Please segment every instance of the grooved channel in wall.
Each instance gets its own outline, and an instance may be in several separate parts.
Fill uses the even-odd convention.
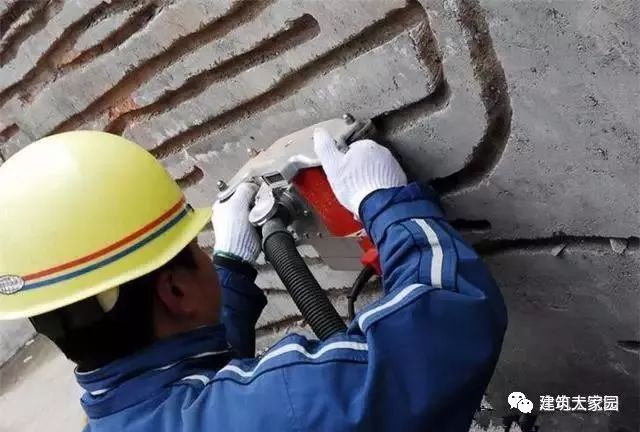
[[[617,342],[617,344],[620,348],[624,350],[635,354],[640,355],[640,341],[636,340],[621,340]]]
[[[300,325],[304,322],[303,317],[298,314],[294,313],[290,316],[286,316],[279,320],[270,322],[266,325],[256,328],[256,338],[258,338],[280,330]]]
[[[104,130],[121,135],[128,125],[145,118],[165,112],[183,102],[192,98],[213,84],[233,77],[243,72],[272,59],[316,37],[320,31],[318,23],[311,15],[305,14],[290,22],[286,23],[283,29],[274,35],[261,41],[253,47],[244,52],[219,63],[212,68],[197,74],[191,77],[177,89],[169,91],[153,103],[124,113],[113,120]]]
[[[18,128],[17,124],[13,123],[1,131],[0,132],[0,143],[8,141],[11,137],[13,137],[19,130],[19,126]]]
[[[461,232],[472,232],[476,233],[485,232],[491,230],[491,223],[487,220],[476,220],[460,219],[456,219],[449,222],[453,228]]]
[[[420,119],[428,116],[443,109],[448,105],[451,95],[451,90],[445,78],[441,78],[433,92],[426,97],[414,103],[405,106],[397,110],[382,114],[372,119],[372,120],[382,135],[386,137],[392,136],[410,126]]]
[[[57,79],[60,75],[76,69],[80,66],[88,63],[97,57],[114,49],[122,44],[133,35],[138,32],[157,14],[159,7],[155,2],[141,7],[137,10],[118,28],[112,32],[103,40],[88,48],[66,62],[63,58],[62,63],[58,69],[58,75]]]
[[[179,133],[159,144],[152,152],[156,157],[161,158],[168,156],[188,147],[190,143],[213,132],[266,109],[285,99],[306,85],[312,80],[357,57],[391,40],[395,37],[426,19],[425,12],[417,2],[411,0],[405,7],[392,11],[383,19],[367,27],[343,44],[323,54],[296,70],[286,74],[268,90],[243,102],[227,111]]]
[[[73,47],[69,44],[64,52],[61,50],[59,55],[55,56],[56,67],[47,74],[43,74],[31,84],[28,90],[22,89],[23,99],[30,99],[37,93],[51,83],[59,79],[69,73],[89,63],[96,58],[117,48],[135,34],[142,30],[156,14],[159,9],[158,4],[152,3],[134,10],[130,18],[102,41],[86,49],[80,53],[73,53]],[[105,20],[108,14],[112,15],[120,11],[117,9],[113,9],[102,15]],[[74,44],[78,38],[87,28],[74,36]]]
[[[0,33],[2,40],[0,43],[0,66],[3,66],[15,58],[19,47],[30,35],[43,29],[47,23],[49,19],[59,13],[63,6],[65,0],[51,0],[53,1],[42,0],[26,1],[16,1],[0,20]]]
[[[466,39],[475,75],[481,85],[481,96],[486,112],[487,126],[481,140],[473,149],[472,154],[461,169],[447,176],[432,180],[432,186],[442,195],[457,193],[463,190],[474,187],[488,178],[495,167],[499,162],[506,147],[511,125],[511,108],[506,79],[504,72],[495,52],[484,13],[477,0],[458,0],[459,22]],[[449,101],[452,92],[446,81],[446,70],[435,92],[415,103],[381,115],[374,119],[382,134],[389,137],[402,130],[409,127],[417,121],[445,108]],[[440,60],[436,43],[432,38],[432,32],[425,32],[424,39],[419,42],[423,48],[425,58],[432,59],[432,67],[440,67]]]
[[[474,244],[474,248],[482,255],[489,256],[513,252],[529,254],[542,253],[550,253],[555,249],[560,253],[566,249],[576,249],[582,251],[594,253],[634,253],[640,250],[640,238],[632,236],[625,238],[618,237],[558,235],[550,237],[527,239],[523,238],[509,239],[482,240]],[[612,245],[612,241],[624,244],[624,250],[616,250]]]
[[[128,73],[116,84],[82,111],[72,116],[52,129],[54,133],[72,130],[108,111],[113,107],[122,104],[131,94],[135,90],[159,71],[181,59],[184,55],[205,44],[223,37],[236,28],[252,20],[275,0],[254,1],[250,0],[244,0],[235,2],[227,13],[203,26],[197,30],[182,37],[173,42],[166,50],[148,59]]]
[[[3,38],[15,23],[28,9],[34,7],[25,1],[13,0],[12,4],[8,7],[0,17],[0,38]]]
[[[484,12],[477,0],[457,0],[456,4],[459,11],[459,22],[465,34],[473,65],[474,73],[481,86],[481,97],[486,110],[487,126],[478,144],[473,150],[471,156],[463,168],[445,177],[433,180],[432,184],[439,193],[444,195],[456,193],[476,186],[487,179],[499,162],[505,150],[511,127],[511,120],[512,110],[505,73],[494,49]]]
[[[24,76],[21,80],[5,88],[0,94],[0,105],[4,104],[11,98],[17,94],[21,94],[23,100],[28,101],[45,85],[61,76],[58,72],[58,67],[64,64],[68,54],[72,49],[79,37],[95,22],[116,13],[127,10],[130,6],[129,2],[120,1],[104,2],[99,4],[64,30],[61,34],[42,55],[35,64]],[[62,1],[54,0],[50,4],[65,3]],[[50,19],[49,13],[44,20]]]
[[[194,166],[192,170],[180,178],[175,180],[182,189],[188,188],[193,185],[198,183],[204,177],[204,173],[198,166]]]

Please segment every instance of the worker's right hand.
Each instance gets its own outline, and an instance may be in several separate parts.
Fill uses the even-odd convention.
[[[365,197],[376,190],[407,185],[407,177],[400,165],[388,149],[371,140],[360,140],[351,144],[346,153],[340,151],[334,138],[323,128],[319,128],[314,131],[314,147],[334,193],[340,203],[358,217],[360,204]]]
[[[254,264],[261,250],[260,238],[256,228],[251,225],[248,218],[250,205],[253,201],[258,189],[257,185],[250,183],[243,183],[237,187],[233,195],[223,202],[217,201],[213,206],[212,222],[215,238],[214,254]]]

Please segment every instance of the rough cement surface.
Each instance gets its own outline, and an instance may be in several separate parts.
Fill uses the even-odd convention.
[[[638,280],[640,276],[640,255],[636,252],[620,256],[605,245],[600,247],[568,246],[558,258],[546,250],[489,254],[487,260],[502,289],[509,308],[510,325],[507,332],[502,357],[488,393],[506,395],[513,391],[521,391],[537,405],[541,395],[620,395],[620,413],[577,415],[573,413],[544,413],[539,419],[541,430],[636,431],[640,425],[639,346],[628,342],[640,340],[640,317],[638,313]],[[508,411],[505,397],[490,399],[495,411]]]
[[[449,199],[453,214],[466,219],[480,213],[493,224],[492,236],[505,238],[550,236],[554,231],[583,236],[604,235],[624,237],[637,234],[640,211],[638,195],[640,149],[638,128],[640,88],[638,33],[638,3],[633,1],[605,2],[566,1],[536,2],[516,2],[505,8],[503,1],[485,1],[483,5],[494,48],[504,70],[513,112],[512,122],[503,156],[494,166],[490,177],[477,187]]]
[[[27,341],[35,335],[35,330],[29,323],[21,320],[14,321],[5,321],[0,324],[0,365],[2,364],[14,355],[19,349],[23,347],[26,341]]]
[[[39,336],[32,343],[21,351],[0,369],[0,410],[2,417],[0,424],[0,432],[40,432],[44,430],[55,432],[81,431],[86,418],[78,401],[83,391],[77,384],[73,372],[74,366],[45,337]]]
[[[0,162],[44,134],[80,128],[99,129],[124,134],[152,151],[179,181],[193,205],[207,205],[214,199],[216,180],[228,178],[247,160],[247,148],[262,148],[291,131],[346,112],[374,119],[384,141],[392,146],[413,178],[431,182],[441,192],[448,215],[488,259],[507,299],[512,321],[499,368],[488,394],[493,416],[480,416],[475,430],[500,426],[507,393],[517,390],[537,394],[612,393],[621,396],[621,413],[612,417],[586,414],[547,414],[537,419],[543,430],[638,431],[639,340],[637,275],[640,167],[638,119],[640,115],[639,6],[635,0],[554,0],[538,2],[492,0],[248,1],[156,0],[52,1],[0,2]],[[272,269],[261,260],[258,283],[272,299],[258,325],[259,345],[263,348],[303,323]],[[341,313],[345,313],[344,295],[355,274],[328,270],[311,250],[302,251]],[[210,248],[215,240],[212,231],[201,234],[201,244]],[[378,296],[373,290],[364,300]]]

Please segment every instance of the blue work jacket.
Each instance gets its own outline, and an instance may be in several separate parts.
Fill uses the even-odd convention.
[[[474,251],[447,222],[431,190],[414,185],[377,191],[368,196],[359,209],[362,222],[379,250],[383,271],[384,296],[360,311],[346,332],[321,342],[296,335],[286,336],[259,358],[254,358],[255,324],[266,302],[261,290],[254,284],[255,273],[228,266],[218,268],[223,287],[223,325],[205,327],[159,342],[131,356],[116,361],[96,371],[76,374],[79,383],[86,391],[81,401],[90,421],[86,431],[278,431],[467,431],[494,369],[500,351],[507,322],[506,311],[501,294],[485,265]]]

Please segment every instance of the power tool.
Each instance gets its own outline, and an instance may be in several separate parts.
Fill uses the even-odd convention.
[[[269,147],[259,152],[250,151],[251,159],[226,183],[222,180],[218,182],[219,193],[218,198],[223,201],[231,196],[242,182],[253,182],[260,186],[249,216],[249,221],[261,231],[263,251],[267,260],[271,263],[305,319],[318,337],[323,340],[335,333],[347,329],[345,324],[306,265],[296,246],[305,244],[313,247],[328,267],[337,270],[361,270],[348,297],[350,318],[354,313],[354,302],[365,283],[375,274],[380,274],[380,267],[377,251],[358,220],[340,204],[333,193],[319,160],[314,151],[313,132],[317,127],[325,128],[336,140],[340,148],[345,151],[351,142],[371,136],[375,132],[371,120],[356,120],[350,113],[338,118],[319,123],[279,139]]]

